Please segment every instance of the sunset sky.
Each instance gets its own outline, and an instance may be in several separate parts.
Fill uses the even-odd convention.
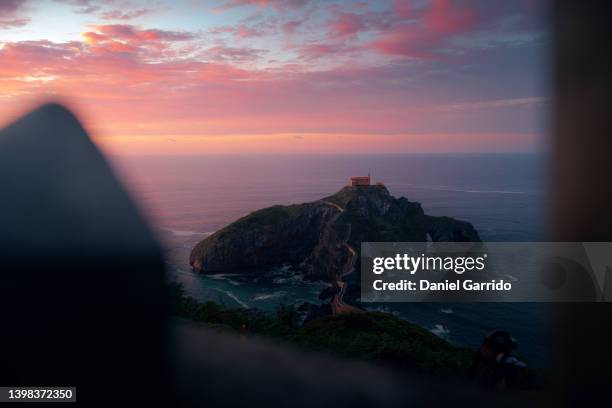
[[[550,44],[543,0],[462,1],[321,1],[289,0],[147,1],[125,0],[0,0],[0,127],[42,100],[62,100],[75,110],[100,146],[113,153],[160,154],[242,153],[335,153],[532,151],[541,149],[545,141],[550,74],[547,60]]]

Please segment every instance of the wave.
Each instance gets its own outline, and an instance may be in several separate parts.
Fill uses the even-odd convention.
[[[214,274],[204,275],[207,277],[211,279],[220,280],[231,280],[232,277],[242,276],[239,274],[225,274],[221,273],[219,274]]]
[[[288,293],[284,291],[277,291],[279,292],[267,293],[262,293],[256,294],[250,299],[253,301],[259,301],[273,299],[281,297],[286,295]]]
[[[188,271],[179,267],[175,267],[172,273],[183,275],[187,275],[191,277],[197,276],[199,278],[204,279],[223,280],[234,286],[240,286],[242,283],[230,278],[234,277],[243,276],[240,274],[221,274],[201,275],[197,274],[192,271]]]
[[[448,314],[452,314],[454,313],[453,309],[449,308],[441,308],[440,311],[440,313]]]
[[[242,301],[230,291],[224,291],[219,289],[215,289],[217,290],[230,298],[236,302],[241,306],[246,309],[250,309],[250,306],[246,303]]]
[[[440,324],[436,324],[430,331],[435,335],[439,337],[447,340],[450,334],[450,329],[449,329],[444,325]]]
[[[240,286],[242,282],[239,282],[231,278],[237,277],[243,275],[237,274],[213,274],[211,275],[206,275],[206,277],[211,279],[218,280],[222,280],[234,286]]]
[[[284,276],[280,276],[273,278],[272,283],[277,284],[299,284],[304,283],[303,277],[302,276],[298,274],[293,274],[295,275]]]

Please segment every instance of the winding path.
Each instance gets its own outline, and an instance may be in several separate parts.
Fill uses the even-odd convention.
[[[343,302],[343,297],[346,291],[347,285],[343,280],[344,277],[350,274],[354,271],[357,258],[357,253],[347,242],[351,233],[351,224],[348,224],[348,230],[345,238],[343,241],[342,245],[346,247],[351,256],[350,261],[350,267],[345,269],[340,275],[336,281],[336,284],[340,290],[332,297],[331,303],[332,313],[334,315],[345,313],[359,313],[363,311]],[[331,225],[336,221],[345,210],[344,208],[337,204],[329,201],[321,201],[325,204],[337,208],[338,212],[330,222]]]

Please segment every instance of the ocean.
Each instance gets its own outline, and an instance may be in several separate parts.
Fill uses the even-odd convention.
[[[193,273],[188,264],[189,251],[198,241],[252,211],[272,205],[308,202],[333,194],[344,186],[350,176],[371,174],[374,181],[383,181],[394,197],[405,196],[408,200],[420,202],[427,214],[449,216],[472,222],[484,241],[525,242],[543,240],[546,227],[546,156],[535,154],[398,155],[390,155],[176,156],[112,156],[111,162],[150,222],[166,250],[168,280],[181,282],[188,293],[197,299],[218,301],[230,307],[244,307],[272,310],[282,303],[318,302],[318,294],[327,284],[323,282],[306,282],[282,268],[262,272],[259,276],[232,274],[205,276]],[[425,303],[388,303],[369,306],[393,314],[424,327],[453,343],[477,348],[488,331],[499,328],[510,331],[519,343],[519,350],[530,364],[540,367],[546,363],[548,307],[544,304],[508,303],[455,304]]]

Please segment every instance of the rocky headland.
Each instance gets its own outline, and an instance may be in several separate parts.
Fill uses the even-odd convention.
[[[359,280],[358,256],[361,242],[367,241],[376,242],[426,241],[475,242],[480,241],[478,233],[470,223],[447,217],[427,216],[419,203],[409,201],[403,197],[397,198],[392,196],[384,185],[347,186],[332,195],[313,202],[286,206],[278,205],[256,211],[234,222],[198,243],[190,253],[190,263],[195,271],[207,274],[235,272],[248,272],[257,273],[274,266],[290,265],[307,279],[327,281],[335,285],[341,281],[351,282],[352,286],[343,290],[353,294]]]

